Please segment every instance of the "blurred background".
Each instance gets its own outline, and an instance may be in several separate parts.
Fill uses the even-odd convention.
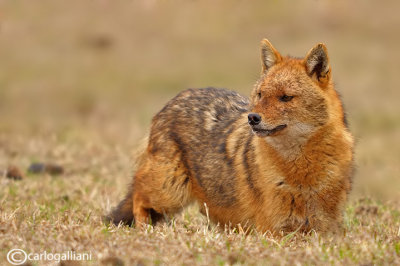
[[[356,156],[357,169],[352,197],[373,197],[384,200],[400,200],[400,90],[399,86],[400,54],[399,18],[400,2],[394,0],[378,1],[354,0],[317,1],[313,0],[231,1],[169,1],[153,0],[131,1],[65,1],[44,0],[40,1],[0,1],[0,169],[12,164],[25,168],[33,161],[42,160],[56,161],[65,166],[67,173],[84,177],[89,173],[92,178],[125,184],[130,180],[130,154],[147,133],[151,118],[168,100],[184,88],[212,86],[230,88],[248,96],[260,74],[259,41],[267,37],[282,54],[302,56],[319,41],[327,45],[337,89],[343,96],[351,127],[357,141]]]

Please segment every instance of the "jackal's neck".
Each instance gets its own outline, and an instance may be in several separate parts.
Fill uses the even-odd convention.
[[[265,138],[259,140],[262,142],[266,142],[281,159],[287,162],[294,161],[303,156],[304,148],[309,144],[313,137],[313,136],[317,134],[316,130],[306,125],[302,124],[293,125],[286,130],[285,134]]]
[[[347,168],[352,159],[352,155],[353,141],[351,136],[345,128],[337,128],[337,125],[331,124],[323,127],[313,132],[308,136],[301,136],[296,139],[285,138],[270,140],[260,140],[266,148],[260,151],[265,152],[274,157],[278,163],[278,167],[289,176],[300,182],[306,177],[326,175],[330,168],[334,169]]]

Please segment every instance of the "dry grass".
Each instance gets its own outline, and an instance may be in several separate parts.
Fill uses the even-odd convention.
[[[0,265],[6,264],[6,253],[14,247],[31,252],[91,251],[93,256],[92,264],[198,264],[202,265],[247,264],[400,264],[400,168],[398,162],[400,155],[400,95],[398,73],[400,58],[400,39],[396,33],[400,25],[398,14],[399,3],[393,0],[380,4],[376,2],[354,1],[258,1],[251,5],[243,1],[183,1],[173,4],[163,1],[48,1],[9,1],[1,4],[0,14]],[[345,235],[324,237],[317,234],[302,236],[291,234],[278,240],[252,231],[249,235],[212,224],[192,206],[166,222],[143,231],[126,227],[108,227],[100,220],[124,194],[132,172],[131,154],[145,135],[152,116],[168,99],[184,88],[212,86],[228,87],[248,95],[259,73],[258,42],[267,36],[281,52],[301,56],[317,42],[325,41],[330,52],[334,77],[346,103],[352,130],[357,138],[356,158],[358,167],[351,199],[345,212]],[[28,174],[26,170],[32,162],[54,162],[65,168],[64,175]],[[10,164],[19,167],[26,176],[21,180],[11,180],[1,174]],[[47,264],[42,260],[33,264]]]
[[[101,167],[111,158],[107,158],[98,165],[99,172],[94,174],[92,169],[77,169],[60,178],[46,175],[30,176],[25,180],[19,182],[3,179],[1,185],[1,211],[0,224],[2,256],[6,256],[6,251],[17,247],[30,252],[61,252],[69,250],[93,253],[93,265],[102,262],[113,262],[124,261],[126,265],[139,264],[197,264],[202,265],[219,264],[283,264],[292,265],[297,263],[306,264],[400,264],[400,215],[398,203],[381,203],[370,198],[351,202],[346,211],[344,235],[323,237],[317,234],[307,236],[289,235],[279,239],[252,232],[247,235],[228,228],[209,224],[207,218],[198,214],[196,206],[191,207],[175,217],[169,217],[167,222],[141,230],[125,227],[106,226],[102,223],[101,216],[110,207],[108,199],[118,198],[121,185],[103,177],[111,174],[107,167]],[[117,154],[114,159],[123,159]],[[113,153],[110,149],[102,152]],[[56,149],[61,147],[55,144]]]

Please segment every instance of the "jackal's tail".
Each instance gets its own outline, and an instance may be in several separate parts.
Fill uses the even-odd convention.
[[[105,223],[110,224],[108,223],[113,223],[117,225],[121,223],[126,225],[130,225],[130,226],[134,224],[133,207],[133,182],[129,188],[128,192],[124,199],[106,216],[104,218]],[[133,155],[133,164],[134,162],[133,168],[138,169],[144,160],[146,153],[146,149],[148,141],[148,137],[143,139],[138,148]]]
[[[113,223],[117,225],[121,223],[127,225],[133,225],[134,223],[133,209],[132,188],[128,191],[128,192],[124,199],[104,218],[105,222],[105,223],[110,224],[108,223]]]

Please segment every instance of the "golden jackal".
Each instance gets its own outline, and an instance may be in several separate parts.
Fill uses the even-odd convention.
[[[344,206],[350,189],[353,165],[353,139],[347,127],[341,100],[333,85],[327,50],[324,44],[318,44],[302,59],[282,56],[265,38],[261,44],[262,73],[252,92],[250,100],[230,90],[210,88],[185,90],[172,99],[153,119],[147,147],[141,156],[132,184],[126,197],[108,217],[115,223],[134,223],[138,225],[159,220],[165,214],[173,214],[189,203],[195,201],[208,206],[210,219],[221,224],[248,224],[263,232],[288,232],[298,230],[305,232],[313,229],[320,232],[333,231],[340,228]]]

